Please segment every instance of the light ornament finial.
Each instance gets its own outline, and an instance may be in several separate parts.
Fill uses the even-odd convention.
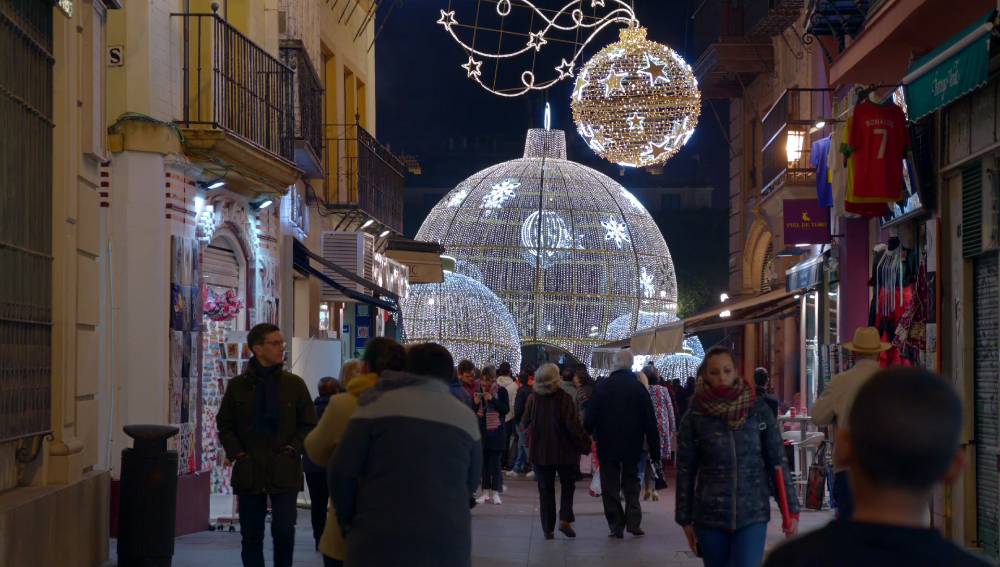
[[[645,27],[629,27],[620,31],[620,40],[599,51],[580,69],[571,100],[573,118],[579,132],[597,154],[616,164],[632,167],[646,167],[663,163],[676,154],[689,140],[697,125],[702,101],[691,67],[671,47],[647,40]],[[595,83],[588,82],[587,77],[602,77]],[[599,131],[602,139],[594,140]]]

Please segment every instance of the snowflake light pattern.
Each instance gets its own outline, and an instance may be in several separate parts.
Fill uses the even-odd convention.
[[[490,209],[498,209],[502,208],[503,204],[515,196],[515,190],[520,187],[520,183],[513,179],[506,179],[492,186],[490,192],[483,196],[482,200],[483,204],[483,208],[487,210],[485,214],[489,215]]]
[[[460,206],[467,196],[470,190],[466,189],[462,189],[455,192],[448,198],[447,205],[450,208],[452,208]]]
[[[601,224],[606,230],[605,236],[605,240],[613,240],[620,250],[625,242],[631,242],[631,239],[628,233],[626,225],[618,221],[613,217],[609,217],[608,221],[602,221]]]
[[[642,289],[643,296],[647,298],[655,297],[655,286],[653,274],[647,272],[646,268],[644,266],[641,270],[640,279],[640,285]]]

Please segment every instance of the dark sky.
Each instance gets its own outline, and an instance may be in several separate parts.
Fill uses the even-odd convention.
[[[449,0],[397,0],[387,21],[386,15],[394,0],[383,0],[377,27],[385,24],[378,37],[376,50],[377,137],[395,152],[416,156],[424,172],[408,181],[414,187],[452,187],[476,171],[499,162],[520,157],[527,128],[541,127],[546,97],[553,107],[552,127],[567,130],[569,158],[595,168],[619,180],[627,187],[660,186],[715,186],[715,206],[725,208],[727,200],[727,147],[716,116],[705,102],[699,125],[689,144],[667,163],[662,175],[652,175],[642,170],[627,170],[623,177],[620,168],[594,155],[574,131],[568,99],[573,86],[568,79],[544,92],[537,92],[511,99],[493,95],[469,79],[460,67],[468,57],[437,22],[440,10],[449,8]],[[690,16],[695,0],[634,0],[636,15],[649,31],[649,38],[670,45],[693,65],[697,57],[691,46],[703,43],[695,36]],[[451,0],[450,4],[460,22],[473,22],[479,4],[482,14],[493,14],[496,3],[484,0]],[[617,40],[618,25],[603,31],[581,61],[603,46]],[[542,50],[550,57],[566,56],[571,46],[548,44]],[[476,47],[489,42],[494,50],[496,34],[481,33]],[[535,0],[538,7],[549,8],[565,4],[565,0]],[[507,29],[538,28],[540,24],[521,20]],[[525,66],[505,63],[500,70],[505,73],[519,73]],[[718,116],[726,121],[726,105],[717,105]],[[536,65],[541,79],[544,62],[541,58]],[[525,42],[508,34],[502,41]],[[484,16],[480,24],[489,25]]]

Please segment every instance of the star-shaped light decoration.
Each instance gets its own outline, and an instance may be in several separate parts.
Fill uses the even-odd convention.
[[[559,80],[574,76],[573,63],[567,61],[563,58],[560,64],[555,68],[559,75]]]
[[[670,83],[668,72],[668,65],[647,54],[645,56],[645,63],[638,71],[639,74],[648,76],[650,80],[650,86],[656,86],[657,82],[662,80],[663,83]]]
[[[599,151],[604,151],[612,140],[604,133],[603,128],[596,128],[598,129],[591,128],[591,133],[589,145],[592,149]]]
[[[527,44],[528,48],[534,48],[536,52],[540,51],[542,46],[549,42],[544,38],[544,31],[539,32],[529,32],[529,40]]]
[[[443,26],[447,29],[450,29],[451,26],[457,24],[457,20],[455,18],[455,11],[446,11],[442,9],[440,12],[441,16],[437,22],[439,24]]]
[[[605,240],[609,241],[613,240],[620,250],[625,242],[631,242],[631,240],[625,224],[618,221],[612,216],[606,221],[601,221],[602,226],[606,229]]]
[[[651,142],[648,145],[644,155],[649,156],[654,160],[658,159],[662,155],[670,151],[670,139],[669,136],[659,143]]]
[[[483,62],[476,60],[470,55],[467,63],[460,66],[467,71],[467,76],[470,78],[474,78],[478,79],[481,75],[481,67]]]
[[[572,94],[572,98],[578,101],[582,100],[584,89],[590,84],[588,78],[588,72],[584,71],[581,75],[577,77],[573,93]]]
[[[616,72],[614,68],[612,67],[609,72],[608,76],[599,81],[605,88],[605,98],[610,98],[612,94],[619,92],[624,94],[624,79],[628,77],[628,73],[624,73]]]
[[[601,7],[605,7],[605,0],[591,0],[591,6],[592,8]]]
[[[644,129],[645,118],[637,111],[633,111],[626,119],[630,131],[643,131]]]

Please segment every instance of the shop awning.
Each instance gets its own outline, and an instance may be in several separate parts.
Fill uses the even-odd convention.
[[[628,348],[636,355],[648,355],[671,354],[683,352],[684,321],[678,320],[660,326],[639,330],[631,337],[603,345],[594,351],[596,357],[598,352],[609,353],[613,354],[617,350]]]
[[[991,12],[957,34],[933,51],[913,62],[902,82],[905,86],[907,108],[910,120],[914,122],[985,84],[988,80],[990,41],[997,11]]]
[[[799,303],[796,297],[797,291],[777,290],[759,295],[732,299],[716,308],[694,315],[684,319],[684,332],[690,334],[712,330],[741,326],[747,324],[779,319],[793,316],[797,311]]]
[[[409,283],[413,284],[420,283],[440,283],[444,281],[441,258],[444,249],[439,243],[419,241],[397,236],[390,237],[384,253],[388,257],[408,266],[410,271]]]
[[[310,251],[298,240],[293,241],[293,267],[304,273],[317,278],[349,299],[393,312],[398,311],[399,296],[373,282],[367,280],[342,267],[337,265]],[[311,265],[310,259],[345,277],[371,290],[373,295],[369,295],[346,287]]]
[[[799,290],[815,288],[821,284],[823,280],[823,270],[825,255],[819,255],[808,258],[794,265],[786,271],[786,290]]]

